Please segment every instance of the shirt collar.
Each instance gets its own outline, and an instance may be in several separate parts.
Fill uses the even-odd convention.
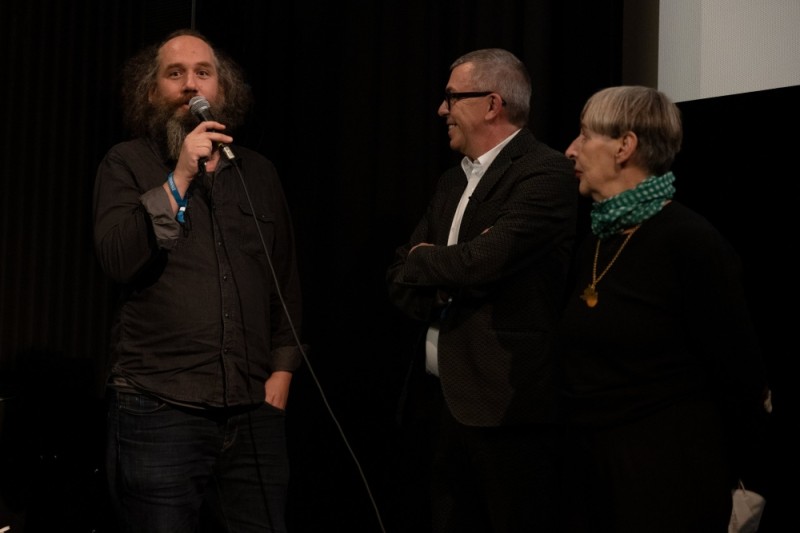
[[[468,179],[472,177],[480,177],[491,164],[499,153],[521,130],[518,129],[494,147],[473,161],[469,157],[465,156],[461,162],[461,166],[465,173]]]

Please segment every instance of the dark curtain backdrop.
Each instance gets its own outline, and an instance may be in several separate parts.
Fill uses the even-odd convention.
[[[72,531],[109,531],[101,468],[103,419],[99,396],[108,336],[110,290],[95,260],[91,234],[91,199],[96,167],[109,146],[124,139],[119,98],[121,65],[131,54],[175,29],[193,25],[243,65],[257,100],[250,121],[234,135],[236,143],[256,148],[276,163],[295,218],[305,304],[304,333],[310,364],[297,373],[289,406],[290,451],[292,458],[290,521],[293,531],[380,531],[373,499],[387,531],[398,531],[399,516],[414,516],[416,509],[397,498],[391,466],[396,449],[394,417],[414,330],[387,302],[383,275],[396,246],[404,241],[423,211],[438,174],[459,159],[448,149],[445,125],[437,114],[453,58],[478,47],[505,47],[516,53],[531,70],[534,88],[531,128],[538,137],[562,151],[577,133],[579,112],[586,98],[598,88],[621,83],[623,1],[544,0],[331,2],[313,3],[216,0],[94,0],[61,2],[32,1],[0,3],[0,43],[5,54],[0,92],[3,158],[0,206],[0,444],[4,444],[0,475],[0,518],[7,512],[31,531],[55,531],[53,520],[78,524]],[[769,322],[772,304],[759,299],[762,323]],[[730,177],[716,176],[713,181],[729,186]],[[699,192],[695,208],[709,207]],[[753,225],[734,228],[749,236]]]

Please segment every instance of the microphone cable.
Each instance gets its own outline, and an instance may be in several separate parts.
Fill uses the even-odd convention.
[[[272,262],[270,254],[257,218],[254,215],[254,221],[261,244],[266,256],[270,274],[273,280],[278,297],[295,339],[296,344],[311,375],[314,383],[326,408],[338,431],[340,436],[356,466],[360,477],[363,483],[382,533],[386,533],[380,512],[374,498],[367,479],[361,465],[328,401],[323,389],[315,373],[301,342],[281,291],[279,281]],[[231,161],[232,165],[236,170],[252,213],[256,214],[242,171],[236,163]]]

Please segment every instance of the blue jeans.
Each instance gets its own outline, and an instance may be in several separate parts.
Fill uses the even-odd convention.
[[[109,400],[106,466],[111,497],[118,517],[120,532],[175,533],[193,533],[197,531],[201,508],[209,509],[221,531],[241,533],[250,532],[284,533],[289,467],[286,445],[285,412],[266,403],[243,410],[196,410],[175,406],[146,395],[110,391]]]

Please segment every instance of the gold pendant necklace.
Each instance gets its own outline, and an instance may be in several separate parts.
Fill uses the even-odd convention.
[[[603,278],[615,262],[635,231],[641,226],[637,225],[626,232],[627,234],[624,240],[608,264],[598,277],[597,272],[597,267],[601,241],[598,237],[594,258],[592,272],[592,281],[584,290],[580,297],[585,301],[587,306],[591,308],[595,307],[598,302],[598,294],[596,288],[597,283]]]

